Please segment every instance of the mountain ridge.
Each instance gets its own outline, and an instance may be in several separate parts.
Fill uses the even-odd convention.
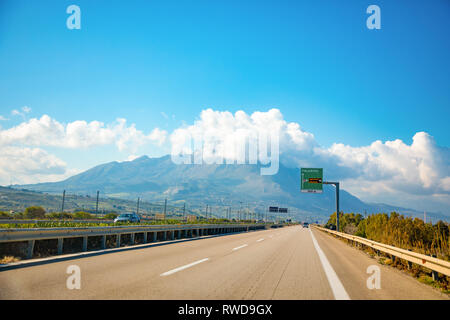
[[[309,216],[322,217],[328,217],[335,209],[335,189],[330,186],[324,186],[323,194],[306,194],[300,192],[300,168],[289,168],[280,163],[278,173],[271,176],[264,176],[260,175],[261,164],[241,164],[179,165],[172,163],[170,155],[157,158],[143,156],[130,161],[119,162],[114,161],[98,165],[85,171],[61,181],[17,186],[13,187],[52,193],[60,193],[64,190],[75,193],[95,194],[98,189],[103,195],[128,199],[135,199],[139,197],[145,201],[175,201],[184,200],[196,206],[201,207],[208,205],[221,207],[246,205],[250,209],[263,213],[270,205],[290,208],[291,215],[295,217]],[[346,212],[373,213],[387,210],[398,211],[407,215],[420,217],[423,213],[415,210],[383,204],[365,203],[355,196],[341,188],[340,193],[340,210]],[[434,213],[426,213],[430,217],[449,218],[440,214]]]

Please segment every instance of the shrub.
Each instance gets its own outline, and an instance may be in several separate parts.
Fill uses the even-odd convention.
[[[45,218],[45,209],[39,206],[33,206],[25,209],[25,213],[24,214],[26,218],[36,219],[39,218]]]
[[[73,215],[69,213],[63,212],[52,212],[47,214],[46,217],[50,219],[65,219],[63,220],[69,219],[73,219]]]
[[[95,219],[95,217],[89,213],[80,211],[79,212],[75,212],[73,215],[74,219],[82,220],[91,219]]]
[[[14,212],[12,215],[13,219],[24,219],[25,217],[24,213],[22,212]]]
[[[106,220],[114,220],[118,215],[114,213],[109,213],[105,215],[104,218]]]
[[[418,218],[406,217],[396,212],[391,212],[391,214],[381,213],[368,215],[365,219],[359,214],[348,213],[350,214],[340,213],[340,231],[342,231],[379,242],[405,249],[410,249],[416,252],[426,254],[435,254],[438,258],[450,261],[450,231],[449,224],[440,220],[434,225],[431,223],[424,223],[424,221]],[[336,223],[336,213],[332,213],[325,227],[332,228]]]
[[[4,212],[0,212],[0,219],[7,219],[12,218],[8,213]]]

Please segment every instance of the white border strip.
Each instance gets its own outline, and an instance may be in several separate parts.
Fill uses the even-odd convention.
[[[329,262],[324,253],[318,244],[317,240],[315,238],[311,229],[309,229],[314,246],[318,254],[324,270],[333,293],[336,300],[351,300],[344,287],[338,277],[336,273]]]
[[[160,276],[167,276],[193,266],[206,261],[210,259],[209,258],[206,258],[199,260],[195,262],[182,266],[171,270],[161,274]]]

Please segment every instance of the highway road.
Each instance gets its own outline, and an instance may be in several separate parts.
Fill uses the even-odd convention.
[[[409,299],[448,299],[448,297],[425,285],[398,270],[378,264],[365,254],[320,231],[297,226],[185,240],[179,240],[153,245],[147,245],[135,250],[120,250],[116,252],[9,270],[0,271],[0,299],[187,299],[191,300],[224,299],[248,300],[255,299]],[[69,276],[66,272],[69,265],[79,266],[81,289],[68,289],[66,283]],[[380,289],[368,289],[366,280],[372,275],[367,273],[367,268],[373,264],[380,268]]]

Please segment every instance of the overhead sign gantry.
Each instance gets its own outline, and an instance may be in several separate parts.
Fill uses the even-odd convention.
[[[323,191],[322,187],[323,183],[323,169],[321,168],[301,168],[301,192],[308,193],[322,193]]]
[[[323,193],[323,184],[330,184],[335,185],[336,189],[336,230],[339,231],[339,182],[331,182],[323,181],[323,168],[301,168],[301,192],[308,193]]]

